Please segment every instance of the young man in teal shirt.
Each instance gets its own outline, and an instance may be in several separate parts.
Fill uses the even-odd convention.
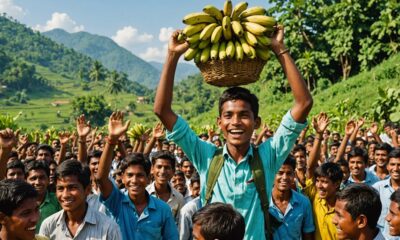
[[[224,164],[214,189],[211,202],[218,202],[229,203],[245,217],[246,229],[245,239],[265,239],[263,214],[260,202],[248,160],[253,157],[253,148],[249,142],[254,130],[260,126],[262,120],[258,115],[258,99],[245,88],[235,87],[226,90],[220,99],[219,108],[219,115],[217,122],[226,140],[223,150]],[[312,106],[312,97],[293,60],[283,42],[283,27],[279,26],[272,39],[271,47],[282,66],[291,87],[295,102],[291,110],[283,117],[282,122],[274,137],[263,143],[257,148],[264,169],[266,191],[270,199],[275,174],[288,155],[299,133],[306,125],[306,118]],[[179,58],[188,48],[188,43],[181,43],[177,41],[178,32],[174,32],[170,40],[168,52],[155,98],[154,111],[168,131],[168,139],[172,140],[181,147],[197,169],[201,179],[201,199],[204,204],[205,192],[205,181],[208,174],[208,168],[217,148],[214,144],[200,140],[185,121],[174,113],[171,107],[173,91],[174,75]]]

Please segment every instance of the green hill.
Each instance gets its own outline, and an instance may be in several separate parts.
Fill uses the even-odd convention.
[[[55,41],[75,50],[76,51],[91,57],[101,62],[107,68],[127,73],[130,80],[140,83],[150,88],[154,88],[158,83],[160,75],[160,71],[148,63],[131,53],[127,50],[117,45],[114,41],[109,38],[84,32],[70,33],[60,29],[56,29],[43,33],[43,34]]]

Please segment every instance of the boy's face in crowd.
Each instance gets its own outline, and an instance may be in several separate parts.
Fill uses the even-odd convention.
[[[336,195],[336,192],[340,183],[335,183],[327,177],[322,177],[320,176],[316,178],[316,182],[315,184],[318,191],[319,197],[322,199],[326,199]]]
[[[217,118],[218,125],[222,131],[227,144],[235,147],[239,147],[243,146],[246,147],[250,144],[250,140],[252,136],[254,129],[258,128],[261,120],[258,116],[254,116],[249,103],[242,100],[229,100],[222,104],[221,111],[221,115]]]
[[[393,201],[391,201],[388,213],[385,218],[389,225],[389,229],[390,235],[395,236],[400,236],[400,208],[399,204]]]
[[[352,146],[351,145],[347,145],[345,149],[345,153],[347,154],[348,153],[352,150]]]
[[[347,166],[343,166],[341,165],[340,167],[343,173],[343,177],[342,182],[344,182],[348,180],[350,176],[350,171],[348,167]]]
[[[336,142],[340,141],[340,135],[337,133],[333,133],[332,136],[333,141],[337,141]]]
[[[350,213],[345,209],[346,205],[346,201],[338,200],[335,204],[335,214],[332,220],[333,224],[336,226],[337,230],[337,239],[341,240],[350,239],[357,239],[358,233],[359,233],[357,219],[353,219]]]
[[[364,141],[358,140],[355,142],[355,147],[359,147],[360,148],[365,149],[365,146]]]
[[[190,187],[192,195],[193,198],[198,197],[200,194],[200,184],[199,182],[195,182],[191,184]]]
[[[172,179],[172,184],[175,189],[182,194],[185,194],[186,190],[186,185],[185,181],[187,181],[182,176],[178,175],[174,175]]]
[[[11,216],[6,216],[2,213],[0,213],[0,223],[3,228],[7,229],[7,233],[9,234],[10,239],[34,239],[35,235],[36,225],[40,217],[39,208],[35,198],[30,198],[23,201],[18,208],[13,211]]]
[[[32,170],[28,172],[28,177],[27,175],[26,181],[35,188],[39,195],[43,195],[46,194],[49,183],[49,178],[44,170],[40,169],[35,169],[37,170]]]
[[[98,170],[99,162],[100,159],[96,157],[92,157],[90,160],[89,167],[91,174],[92,178],[93,177],[97,174]]]
[[[194,170],[193,164],[189,161],[186,161],[182,162],[181,170],[185,175],[186,178],[190,178],[193,174]]]
[[[393,181],[400,181],[400,158],[395,158],[393,157],[389,159],[389,163],[388,163],[387,167],[390,177]]]
[[[163,185],[168,184],[168,183],[171,179],[173,175],[173,168],[171,165],[171,161],[167,159],[166,159],[158,158],[160,159],[156,159],[153,166],[152,167],[152,171],[154,178],[155,182],[160,185]]]
[[[146,187],[148,183],[149,179],[142,165],[130,165],[124,170],[122,180],[125,185],[125,187],[127,190],[130,198],[132,199],[145,196]]]
[[[10,168],[9,170],[8,168],[6,175],[6,179],[14,179],[18,180],[25,181],[25,177],[24,172],[21,168]]]
[[[349,159],[349,167],[351,174],[351,175],[356,177],[361,176],[364,174],[365,168],[366,166],[362,157],[360,156],[356,156]]]
[[[330,151],[330,155],[332,156],[336,156],[338,151],[338,147],[336,146],[331,146]]]
[[[45,149],[39,149],[37,155],[36,160],[43,160],[49,162],[52,160],[52,156],[50,152]]]
[[[57,178],[56,189],[56,196],[60,204],[64,211],[74,212],[75,211],[84,208],[86,204],[86,198],[90,191],[90,185],[85,189],[79,181],[77,176],[72,175],[70,176],[66,176],[62,178]]]
[[[294,170],[291,165],[284,164],[278,171],[276,175],[275,174],[274,186],[276,189],[282,192],[286,191],[290,191],[291,187],[294,183]]]
[[[294,157],[296,161],[296,167],[300,169],[304,169],[306,166],[306,153],[302,151],[298,151],[294,153]]]
[[[375,150],[374,157],[376,165],[380,167],[385,167],[387,163],[388,159],[387,155],[388,155],[386,150]]]

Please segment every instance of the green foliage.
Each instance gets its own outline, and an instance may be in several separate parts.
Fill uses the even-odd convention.
[[[9,128],[15,130],[17,130],[19,127],[16,121],[18,121],[17,120],[21,114],[20,112],[19,114],[13,117],[7,114],[6,115],[0,114],[0,130],[2,129]]]
[[[89,76],[90,80],[95,82],[102,81],[105,79],[106,75],[104,71],[105,71],[103,66],[102,65],[99,61],[94,61],[89,73]]]
[[[372,116],[375,122],[376,121],[384,120],[386,121],[390,120],[395,122],[400,120],[399,112],[400,108],[399,109],[400,101],[400,89],[390,88],[388,88],[384,90],[382,88],[378,88],[379,97],[372,105],[373,109],[372,110]]]
[[[97,126],[101,126],[105,124],[105,118],[111,115],[112,112],[110,108],[106,103],[104,96],[84,96],[80,97],[73,98],[72,106],[75,119],[82,114],[84,114],[86,118],[90,121],[92,125]]]

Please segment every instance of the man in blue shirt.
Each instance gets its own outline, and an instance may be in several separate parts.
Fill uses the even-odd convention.
[[[122,112],[114,112],[111,116],[109,122],[109,135],[101,157],[97,174],[96,179],[99,184],[101,194],[100,199],[112,215],[120,227],[123,239],[125,240],[158,239],[173,240],[178,239],[178,232],[172,214],[170,207],[164,202],[148,194],[146,190],[147,183],[149,182],[149,176],[151,167],[150,162],[145,160],[143,154],[130,155],[125,158],[125,163],[121,167],[123,182],[127,190],[125,194],[120,191],[116,185],[111,182],[109,176],[112,160],[113,150],[118,141],[119,137],[125,133],[129,125],[129,121],[124,124]]]
[[[253,148],[250,143],[251,137],[255,129],[259,128],[261,120],[258,114],[258,99],[246,89],[238,87],[234,87],[226,90],[220,98],[217,123],[227,141],[223,148],[224,164],[213,191],[211,202],[218,202],[229,203],[245,217],[246,229],[245,239],[264,239],[265,237],[263,213],[249,163],[249,159],[253,158]],[[261,144],[258,149],[264,171],[266,191],[269,199],[271,193],[274,176],[289,153],[298,135],[305,126],[306,118],[312,106],[312,97],[307,87],[283,42],[283,27],[279,26],[272,39],[271,47],[279,61],[288,79],[294,98],[294,106],[284,117],[274,137]],[[198,171],[201,179],[201,199],[204,204],[206,181],[208,174],[208,168],[217,148],[214,144],[200,140],[185,121],[174,113],[171,107],[173,91],[174,75],[179,58],[189,47],[188,43],[180,43],[177,39],[179,32],[175,31],[170,39],[168,52],[155,98],[154,111],[168,131],[168,138],[180,146]]]
[[[290,154],[276,174],[272,193],[272,198],[271,198],[269,211],[277,223],[275,227],[272,223],[273,233],[273,239],[277,239],[298,240],[298,239],[309,240],[314,239],[314,234],[315,228],[313,220],[311,204],[309,199],[303,195],[291,189],[291,187],[294,183],[296,162],[294,158]]]
[[[349,178],[348,181],[347,185],[354,183],[364,183],[370,186],[379,181],[380,179],[375,175],[367,169],[366,169],[368,161],[368,156],[367,152],[363,149],[356,147],[355,148],[351,150],[348,154],[349,164],[349,168],[351,173]]]

